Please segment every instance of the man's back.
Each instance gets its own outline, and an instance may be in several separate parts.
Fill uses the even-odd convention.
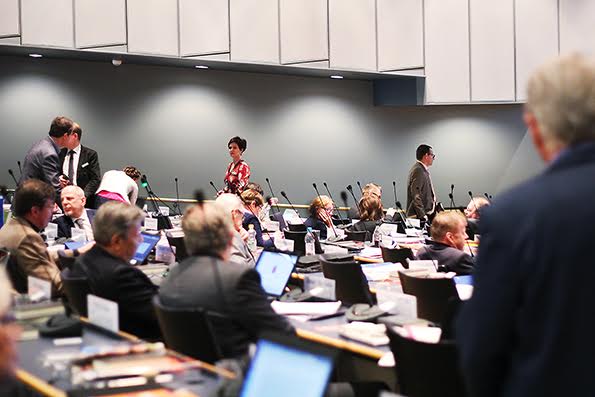
[[[46,137],[32,145],[26,155],[23,164],[22,175],[19,184],[28,179],[38,179],[51,184],[55,189],[59,184],[57,179],[59,175],[59,168],[58,147],[52,141],[50,137]]]
[[[482,396],[592,395],[595,391],[595,378],[592,373],[595,366],[595,342],[592,336],[595,325],[595,289],[593,285],[595,270],[590,250],[595,234],[595,186],[592,182],[595,171],[595,143],[582,145],[561,155],[545,173],[518,188],[497,198],[493,207],[486,210],[482,217],[481,227],[482,236],[475,276],[475,288],[473,298],[464,307],[459,320],[457,336],[460,342],[463,368],[473,395]]]

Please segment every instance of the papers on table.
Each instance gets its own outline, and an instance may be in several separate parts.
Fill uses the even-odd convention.
[[[340,335],[372,346],[379,346],[386,345],[390,342],[386,333],[386,326],[383,324],[377,324],[355,321],[341,326]]]
[[[416,325],[406,325],[402,327],[394,327],[393,329],[403,337],[426,343],[439,343],[441,335],[441,328],[435,327],[431,327]]]
[[[366,246],[366,247],[356,255],[359,257],[371,259],[381,259],[382,257],[382,253],[380,248],[378,247],[370,247]]]
[[[385,263],[366,263],[361,265],[362,270],[368,281],[380,281],[385,280],[391,278],[391,273],[393,274],[404,269],[400,263],[393,263],[387,262]]]
[[[271,306],[276,313],[282,315],[327,315],[336,313],[341,305],[341,301],[331,302],[287,302],[273,301]]]

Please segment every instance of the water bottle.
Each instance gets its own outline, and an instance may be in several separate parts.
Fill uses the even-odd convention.
[[[249,249],[252,253],[256,253],[257,249],[256,232],[256,231],[253,224],[249,224],[248,234],[247,245]]]
[[[382,240],[382,234],[379,226],[376,226],[375,230],[374,231],[372,240],[373,244],[375,247],[379,247]]]
[[[307,230],[304,241],[305,243],[305,254],[308,255],[314,255],[315,253],[315,239],[311,227],[308,227]]]

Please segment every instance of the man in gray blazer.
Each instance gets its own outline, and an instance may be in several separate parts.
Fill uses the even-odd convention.
[[[436,202],[435,193],[428,168],[432,166],[435,156],[432,147],[425,144],[420,144],[416,151],[416,162],[412,167],[409,173],[407,188],[407,216],[413,216],[419,219],[425,219],[435,211]]]
[[[60,203],[60,194],[62,189],[67,183],[66,179],[61,178],[62,169],[59,157],[60,148],[69,147],[73,144],[73,135],[72,133],[73,121],[66,117],[62,116],[58,116],[52,121],[48,136],[37,142],[30,148],[25,157],[23,165],[22,175],[18,185],[29,179],[37,179],[45,182],[51,185],[57,192],[56,202]]]

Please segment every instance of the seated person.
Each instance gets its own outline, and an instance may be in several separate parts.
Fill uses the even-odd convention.
[[[50,254],[40,233],[48,224],[52,216],[55,205],[55,190],[51,185],[36,179],[31,179],[24,182],[16,189],[13,207],[13,216],[0,230],[0,247],[9,251],[11,255],[7,265],[7,269],[14,288],[19,292],[23,293],[27,291],[27,275],[52,282],[53,294],[62,295],[62,284],[60,276],[60,271],[57,264],[57,254]]]
[[[311,203],[309,209],[310,216],[308,217],[304,223],[306,227],[311,227],[312,229],[320,231],[320,239],[324,240],[327,239],[327,227],[332,228],[332,216],[334,208],[334,203],[328,196],[322,195],[316,197]]]
[[[380,185],[373,183],[367,183],[362,189],[362,196],[360,199],[367,196],[372,196],[376,197],[381,200],[382,196],[382,188]],[[360,213],[357,208],[353,207],[349,207],[348,214],[350,219],[360,219]]]
[[[93,228],[96,244],[91,250],[77,259],[71,271],[71,277],[86,277],[89,282],[91,293],[105,299],[119,303],[119,324],[121,330],[131,333],[142,338],[155,339],[160,338],[160,332],[152,303],[152,298],[157,292],[157,288],[143,272],[129,263],[142,239],[140,232],[141,224],[144,218],[144,213],[137,207],[124,203],[113,201],[104,204],[98,209],[94,221]]]
[[[362,196],[359,202],[359,213],[361,214],[360,221],[353,225],[352,230],[355,231],[366,231],[366,241],[371,241],[374,231],[378,225],[382,223],[384,215],[382,203],[378,197],[373,195]]]
[[[242,226],[245,230],[249,230],[249,225],[252,224],[256,233],[256,241],[258,246],[265,247],[270,247],[274,245],[272,240],[268,234],[266,240],[263,236],[263,230],[258,215],[264,204],[264,200],[261,194],[254,190],[250,189],[246,189],[241,193],[240,197],[243,203],[243,217]]]
[[[225,315],[229,321],[213,323],[218,342],[225,357],[237,357],[246,353],[249,344],[256,341],[260,333],[266,330],[282,332],[292,332],[292,328],[286,320],[273,311],[261,286],[260,277],[257,271],[249,267],[228,262],[234,234],[234,228],[227,211],[218,204],[206,204],[187,208],[182,223],[186,248],[190,256],[173,268],[160,287],[159,296],[163,305],[175,308],[202,308]]]
[[[265,222],[270,220],[270,211],[272,206],[278,204],[278,198],[274,197],[270,197],[266,199],[258,214],[258,217],[261,222]],[[250,182],[246,185],[246,189],[252,189],[258,192],[262,196],[264,197],[264,192],[262,188],[258,183]]]
[[[103,176],[96,193],[96,203],[97,207],[106,202],[111,201],[117,201],[135,205],[138,197],[138,187],[137,182],[141,177],[141,173],[136,167],[130,166],[126,166],[122,171],[116,170],[107,171]]]
[[[438,263],[439,271],[450,272],[454,272],[458,275],[462,275],[471,274],[476,260],[464,251],[465,244],[467,237],[465,230],[467,222],[465,217],[458,211],[447,211],[438,213],[432,222],[430,232],[432,240],[431,244],[422,247],[416,254],[416,259],[423,260],[436,260]]]
[[[230,257],[228,261],[253,267],[255,266],[255,260],[245,241],[247,239],[248,235],[246,231],[242,226],[243,218],[243,206],[241,200],[237,195],[229,193],[223,193],[216,198],[216,203],[221,206],[230,217],[233,227],[233,231],[232,246],[230,250]]]
[[[58,237],[71,238],[71,228],[76,228],[84,230],[88,241],[94,240],[92,226],[93,218],[95,214],[95,210],[89,209],[85,209],[86,200],[84,192],[79,186],[69,185],[64,188],[61,193],[61,198],[64,215],[52,221],[58,225]]]
[[[481,212],[483,207],[490,205],[490,201],[484,197],[473,197],[465,209],[464,212],[468,222],[467,229],[467,234],[474,236],[475,234],[479,234],[479,221]]]

